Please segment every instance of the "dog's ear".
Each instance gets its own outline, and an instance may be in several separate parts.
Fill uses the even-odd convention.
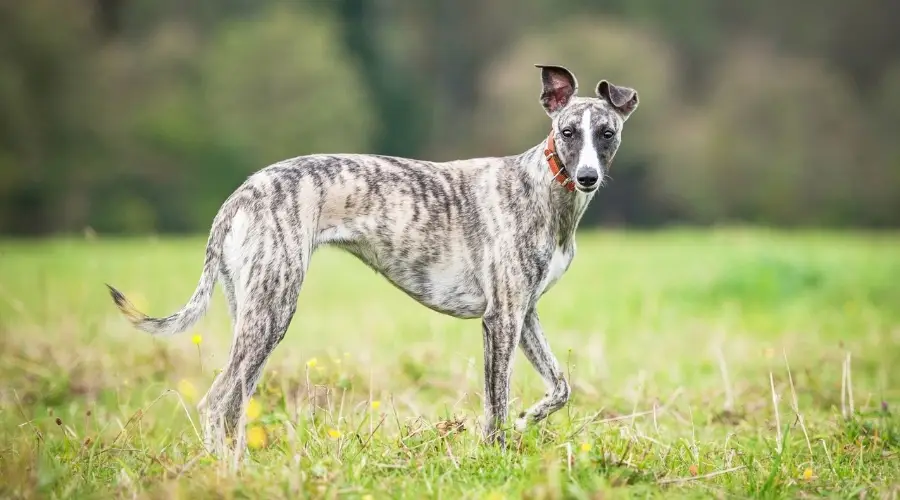
[[[637,92],[632,88],[617,86],[605,80],[601,80],[596,87],[596,94],[598,98],[603,99],[610,103],[625,119],[638,107],[639,101]]]
[[[566,106],[572,97],[577,93],[578,85],[576,78],[569,70],[561,66],[547,65],[536,64],[535,66],[541,69],[541,77],[543,86],[540,98],[541,103],[548,115],[552,116],[561,109]]]

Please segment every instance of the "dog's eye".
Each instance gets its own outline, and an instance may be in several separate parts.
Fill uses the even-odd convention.
[[[561,130],[561,132],[563,136],[567,138],[571,138],[573,135],[573,131],[571,128],[567,127]]]
[[[615,133],[614,131],[610,129],[606,129],[602,134],[602,136],[606,139],[610,139],[614,137]]]

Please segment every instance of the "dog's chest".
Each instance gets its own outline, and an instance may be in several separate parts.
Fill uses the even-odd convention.
[[[564,274],[572,262],[575,253],[573,247],[565,248],[558,245],[553,252],[547,268],[547,273],[542,283],[541,294],[549,290]]]

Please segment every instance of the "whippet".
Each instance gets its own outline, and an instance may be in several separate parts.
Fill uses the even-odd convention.
[[[620,143],[623,125],[638,105],[637,91],[600,80],[595,89],[596,97],[578,97],[576,76],[561,66],[539,65],[543,87],[539,100],[552,121],[549,136],[526,152],[513,156],[472,159],[440,163],[377,155],[309,155],[281,161],[254,173],[224,202],[212,223],[199,284],[184,308],[166,318],[150,318],[136,309],[118,290],[108,287],[117,306],[137,328],[155,335],[172,335],[189,329],[206,311],[217,278],[224,291],[235,331],[228,361],[200,403],[206,438],[233,433],[249,396],[253,393],[266,361],[288,330],[312,253],[326,243],[347,250],[422,305],[457,318],[482,318],[484,350],[484,440],[504,444],[512,363],[518,345],[548,386],[547,394],[515,420],[518,430],[544,419],[567,403],[571,391],[558,361],[548,345],[536,311],[537,302],[564,274],[576,253],[575,232],[584,211],[605,179]]]

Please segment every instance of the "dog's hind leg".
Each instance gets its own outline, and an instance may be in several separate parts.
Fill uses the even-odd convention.
[[[537,313],[534,309],[525,318],[520,345],[526,357],[543,378],[548,390],[544,398],[526,411],[522,412],[515,423],[517,429],[521,431],[530,423],[543,420],[566,404],[570,395],[570,388],[557,359],[551,350],[543,333]]]
[[[257,248],[241,272],[243,290],[238,295],[233,342],[227,364],[215,380],[200,405],[204,415],[206,440],[212,451],[219,453],[225,449],[224,437],[234,435],[239,425],[243,424],[242,416],[248,400],[255,390],[265,364],[270,355],[283,338],[297,308],[297,299],[307,268],[312,251],[312,239],[304,242],[300,255],[296,255],[297,248],[293,245],[278,244],[268,249]],[[245,444],[237,441],[235,448],[240,452]],[[264,255],[268,258],[263,262]]]

